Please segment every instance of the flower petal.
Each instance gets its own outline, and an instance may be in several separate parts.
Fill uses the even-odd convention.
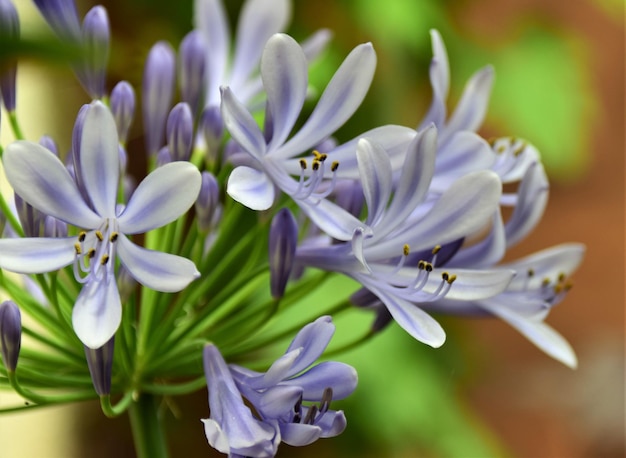
[[[320,426],[300,423],[280,423],[281,435],[281,440],[289,445],[299,447],[308,445],[314,442],[321,437],[322,431]]]
[[[386,152],[380,145],[373,143],[366,138],[364,138],[358,141],[356,152],[364,195],[368,210],[367,224],[371,226],[375,226],[382,216],[387,206],[392,190],[393,183],[391,165]]]
[[[444,127],[447,112],[446,107],[446,100],[448,96],[450,81],[450,77],[449,62],[446,49],[440,34],[437,30],[430,29],[433,57],[431,61],[429,72],[430,81],[433,91],[433,99],[428,112],[421,124],[419,130],[425,127],[431,123],[434,123],[436,127],[440,129]]]
[[[76,237],[62,238],[22,238],[0,239],[0,268],[13,272],[25,274],[43,273],[57,270],[71,263],[75,257],[75,252],[74,245],[76,242]]]
[[[82,129],[80,145],[80,158],[79,162],[81,179],[95,211],[103,218],[115,217],[115,210],[120,174],[119,144],[117,130],[113,116],[107,107],[99,101],[95,101],[87,108]]]
[[[107,275],[103,280],[92,279],[84,285],[74,305],[72,317],[73,327],[77,335],[84,345],[93,349],[100,348],[110,340],[117,330],[121,321],[122,306],[114,275]]]
[[[271,115],[273,130],[268,150],[270,151],[284,143],[292,129],[300,113],[306,96],[308,80],[307,71],[307,63],[303,51],[294,39],[284,34],[274,34],[266,44],[261,63],[261,71],[264,87],[267,94],[267,106]]]
[[[255,120],[242,103],[235,97],[230,88],[226,87],[222,89],[222,96],[221,111],[224,124],[234,140],[248,153],[255,158],[259,160],[263,157],[266,151],[266,143],[264,137]]]
[[[197,198],[201,187],[201,175],[195,166],[190,163],[181,161],[167,164],[158,168],[148,175],[139,185],[131,197],[126,207],[118,219],[120,231],[127,234],[142,233],[169,223],[182,215],[193,205]]]
[[[147,249],[137,246],[121,233],[117,242],[118,253],[121,261],[135,279],[140,283],[154,290],[165,292],[176,292],[182,290],[192,281],[200,276],[193,262],[180,256]]]
[[[7,179],[15,191],[21,198],[40,211],[68,223],[79,227],[91,229],[98,227],[102,219],[87,206],[74,181],[61,161],[52,153],[43,147],[35,143],[24,141],[18,141],[6,146],[3,157],[3,163]]]
[[[294,386],[301,387],[303,391],[302,395],[305,401],[313,401],[318,402],[324,397],[324,391],[328,388],[332,388],[332,396],[333,400],[343,399],[350,395],[356,389],[358,378],[356,370],[351,366],[340,362],[330,361],[325,361],[313,367],[301,375],[292,379],[283,381],[281,385]]]
[[[274,202],[275,194],[274,184],[272,182],[264,172],[245,166],[239,166],[232,171],[228,179],[227,188],[227,192],[233,199],[251,209],[256,210],[266,210],[270,208]]]
[[[306,325],[299,331],[290,344],[287,350],[287,353],[299,348],[303,348],[303,350],[298,356],[291,368],[287,377],[295,375],[310,366],[319,358],[326,348],[330,341],[335,331],[335,327],[330,316],[323,316]]]
[[[241,11],[237,28],[236,49],[235,49],[231,83],[233,88],[237,88],[243,85],[256,68],[263,52],[264,47],[272,35],[285,29],[290,19],[291,13],[291,3],[287,0],[248,0],[244,5]]]
[[[277,151],[275,156],[285,159],[296,155],[311,148],[332,134],[351,117],[361,103],[369,88],[373,77],[376,64],[376,55],[371,44],[367,43],[358,46],[348,55],[327,86],[312,114],[297,134]]]
[[[351,240],[355,230],[359,229],[363,231],[365,235],[371,235],[371,229],[362,222],[342,208],[328,200],[314,201],[310,199],[306,201],[299,201],[301,209],[303,210],[315,225],[329,236],[335,239],[344,241]]]

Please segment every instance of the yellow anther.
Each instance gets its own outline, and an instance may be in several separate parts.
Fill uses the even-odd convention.
[[[457,278],[458,277],[454,274],[453,274],[449,276],[449,277],[447,280],[446,279],[447,283],[451,285]]]
[[[433,269],[433,265],[431,263],[427,262],[426,264],[425,262],[425,269],[427,272],[431,272]]]
[[[426,266],[426,262],[422,260],[420,260],[418,264],[418,268],[421,270],[424,270]]]
[[[558,282],[561,283],[565,280],[566,276],[566,274],[564,273],[559,273],[558,278]]]
[[[96,253],[96,250],[93,248],[91,248],[87,253],[87,257],[90,259],[94,257]]]
[[[408,244],[404,244],[403,247],[403,254],[404,256],[408,256],[410,253],[410,246]]]
[[[101,231],[97,230],[96,232],[95,230],[95,234],[99,241],[103,241],[104,239],[104,237]]]
[[[109,256],[108,254],[104,254],[101,259],[101,265],[106,265],[109,260]]]
[[[110,237],[109,240],[111,243],[116,242],[116,239],[117,241],[119,235],[118,232],[113,232]]]
[[[536,274],[535,273],[534,269],[530,268],[527,271],[527,272],[528,277],[532,277]]]
[[[302,170],[306,170],[307,166],[307,163],[305,159],[300,159],[299,162]]]
[[[312,161],[312,168],[315,172],[316,171],[319,169],[321,162],[316,159]]]
[[[558,284],[554,286],[554,293],[557,294],[558,294],[563,291],[563,286],[562,284]]]
[[[331,165],[331,171],[334,172],[338,169],[339,165],[339,162],[337,161],[333,161]]]
[[[316,160],[322,162],[326,160],[327,158],[327,154],[318,152],[317,150],[313,150],[313,152],[312,153],[315,159]]]
[[[524,142],[523,142],[513,151],[513,155],[517,157],[518,156],[521,154],[522,154],[526,147],[526,143]]]
[[[542,280],[542,286],[545,287],[546,287],[551,283],[549,277],[548,279],[547,277]]]
[[[76,255],[81,255],[82,253],[82,249],[80,243],[79,244],[78,242],[74,244],[74,248],[75,248]]]
[[[496,153],[501,154],[502,154],[506,151],[506,147],[503,145],[501,145],[496,148]]]
[[[443,272],[442,274],[442,278],[444,281],[448,281],[450,277],[448,272]]]
[[[432,250],[432,254],[434,255],[438,253],[441,249],[441,246],[440,245],[436,245]]]
[[[86,236],[87,233],[85,231],[81,231],[80,233],[79,231],[78,240],[79,242],[83,242],[85,240]]]

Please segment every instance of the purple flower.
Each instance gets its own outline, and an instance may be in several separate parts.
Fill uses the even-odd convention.
[[[28,238],[0,240],[0,267],[15,272],[27,274],[49,272],[73,263],[75,278],[85,285],[76,301],[73,312],[73,325],[78,336],[85,345],[94,349],[102,346],[113,336],[121,321],[121,303],[114,272],[116,255],[138,282],[159,291],[174,292],[182,289],[199,275],[193,263],[185,258],[142,248],[134,244],[125,236],[146,232],[175,220],[194,203],[200,188],[200,174],[194,166],[185,162],[175,162],[159,168],[146,177],[134,192],[126,207],[117,206],[117,195],[120,176],[120,161],[117,132],[112,114],[101,102],[93,102],[83,111],[84,117],[75,133],[80,139],[80,145],[74,152],[76,177],[83,187],[78,186],[63,164],[54,154],[37,144],[21,140],[9,145],[4,152],[3,162],[7,178],[17,194],[41,212],[82,229],[77,236],[62,238]]]

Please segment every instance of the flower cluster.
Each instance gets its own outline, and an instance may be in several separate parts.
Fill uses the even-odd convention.
[[[495,316],[509,323],[547,354],[573,368],[577,357],[565,339],[543,321],[552,307],[562,300],[571,286],[569,278],[583,259],[584,246],[570,242],[512,262],[501,263],[509,247],[521,241],[539,222],[547,202],[548,182],[537,150],[523,140],[507,137],[485,140],[477,132],[485,116],[494,74],[490,66],[472,76],[452,114],[447,113],[450,70],[445,47],[439,32],[431,31],[433,54],[430,70],[433,98],[428,114],[414,126],[380,125],[342,143],[332,136],[358,110],[373,80],[377,55],[371,42],[356,46],[337,69],[309,114],[303,111],[309,92],[308,69],[329,41],[330,33],[322,29],[302,43],[283,33],[290,16],[290,0],[246,0],[232,45],[222,0],[195,0],[194,28],[176,50],[166,41],[156,43],[146,57],[139,108],[132,84],[123,80],[106,90],[106,68],[111,46],[106,8],[97,5],[80,21],[73,0],[34,1],[59,40],[81,49],[80,58],[70,63],[88,96],[75,119],[70,152],[60,151],[49,136],[34,142],[21,133],[15,106],[15,61],[2,68],[2,99],[17,139],[0,150],[3,168],[14,195],[0,195],[0,291],[11,299],[0,306],[1,380],[32,403],[47,404],[99,397],[105,414],[113,417],[129,409],[136,428],[154,397],[187,394],[208,385],[210,417],[202,420],[209,445],[230,456],[272,457],[281,442],[300,447],[341,433],[347,425],[344,413],[330,405],[355,391],[358,376],[352,367],[332,360],[318,363],[336,330],[329,312],[355,307],[373,314],[369,338],[393,322],[422,343],[438,348],[445,342],[445,331],[430,313]],[[355,279],[361,289],[339,292],[338,303],[306,306],[300,315],[286,312],[307,302],[307,295],[333,273]],[[141,112],[149,173],[137,184],[127,165],[137,152],[128,150],[137,110]],[[10,0],[0,0],[0,23],[11,39],[19,41],[19,19]],[[145,456],[165,445],[161,432],[139,434],[151,443],[136,446]],[[18,362],[22,333],[38,345]],[[285,353],[272,362],[272,351],[295,333]],[[32,318],[41,332],[21,323],[20,310]]]

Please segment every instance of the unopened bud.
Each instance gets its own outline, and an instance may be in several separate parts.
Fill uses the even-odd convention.
[[[12,301],[5,301],[0,304],[0,351],[2,355],[2,359],[7,370],[13,373],[16,368],[21,345],[21,336],[22,332],[20,311],[16,304]]]
[[[2,102],[8,112],[14,112],[16,104],[16,82],[17,60],[10,58],[0,64],[0,89]],[[17,11],[11,0],[0,0],[0,37],[9,42],[19,39],[20,27]]]
[[[190,159],[193,136],[193,119],[191,109],[187,103],[182,102],[177,104],[171,111],[168,117],[166,127],[167,143],[172,160],[177,161],[186,161]]]
[[[213,219],[215,212],[219,205],[219,186],[215,177],[210,172],[202,172],[202,178],[201,187],[195,206],[197,221],[200,232],[206,232],[211,228]]]
[[[282,208],[274,217],[271,224],[269,236],[269,257],[271,293],[274,298],[281,298],[285,292],[286,286],[292,270],[297,245],[298,235],[298,227],[295,219],[292,213],[286,208]]]
[[[115,120],[120,143],[125,144],[127,140],[128,133],[134,116],[135,106],[135,93],[131,85],[125,81],[121,81],[115,85],[111,93],[110,100],[111,111]]]
[[[189,105],[193,114],[196,115],[203,101],[203,94],[205,86],[206,47],[200,31],[194,30],[187,34],[181,43],[179,50],[179,59],[178,72],[181,95],[182,100]]]
[[[101,396],[110,394],[111,388],[111,382],[112,368],[114,349],[114,337],[100,348],[94,349],[85,346],[85,353],[94,388],[97,394]]]
[[[105,8],[99,5],[92,8],[86,15],[83,22],[82,35],[82,42],[85,54],[83,68],[84,76],[84,80],[81,80],[90,96],[96,99],[102,98],[105,94],[105,86],[106,68],[109,56],[110,38],[110,30],[108,16]]]

